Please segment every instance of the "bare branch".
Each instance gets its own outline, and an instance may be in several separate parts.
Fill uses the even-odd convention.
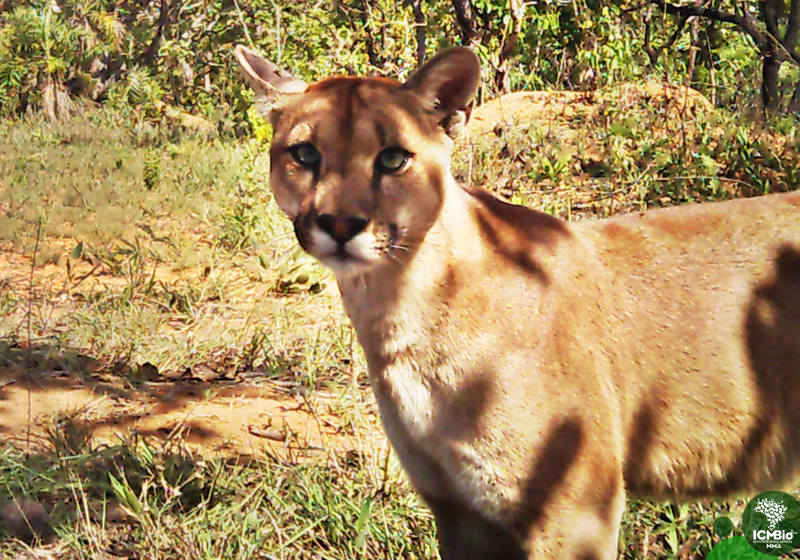
[[[706,8],[698,4],[691,4],[678,6],[668,3],[663,0],[648,0],[653,4],[664,10],[671,15],[684,16],[695,16],[736,25],[749,35],[757,45],[763,56],[778,56],[780,60],[792,60],[795,64],[800,65],[800,54],[789,48],[783,43],[779,35],[772,32],[765,34],[759,29],[757,21],[747,12],[743,10],[741,14],[727,12],[714,8]],[[762,10],[770,2],[766,1],[762,3]],[[792,0],[794,4],[798,0]]]
[[[676,29],[672,35],[665,43],[658,47],[653,47],[651,41],[651,19],[650,8],[648,5],[648,13],[645,18],[645,31],[644,46],[650,62],[649,65],[651,69],[655,66],[662,52],[671,48],[679,37],[689,19],[694,16],[682,16],[679,21]]]
[[[513,50],[516,46],[522,26],[524,14],[524,5],[522,0],[509,0],[509,7],[512,24],[510,34],[506,39],[501,49],[500,57],[503,61],[508,58]]]
[[[682,17],[688,17],[695,16],[733,24],[737,25],[750,35],[760,49],[767,45],[768,40],[758,27],[757,22],[753,19],[751,15],[745,12],[741,14],[726,12],[713,8],[705,8],[698,4],[691,4],[679,6],[673,5],[668,3],[663,0],[648,0],[653,4],[664,10],[671,15],[676,15]]]
[[[381,66],[381,62],[376,51],[372,24],[373,20],[373,3],[369,0],[362,0],[361,7],[358,11],[359,18],[366,32],[364,37],[366,49],[370,65],[377,68]]]
[[[161,0],[160,7],[159,18],[155,34],[151,42],[145,51],[139,56],[139,61],[147,66],[152,67],[155,65],[155,60],[163,38],[166,31],[171,21],[171,12],[174,7],[177,7],[179,0],[175,0],[174,4],[171,5],[169,0]]]
[[[498,62],[494,69],[495,73],[494,80],[499,92],[508,92],[510,88],[508,73],[509,66],[508,61],[518,41],[519,36],[521,32],[524,15],[524,5],[522,0],[509,0],[509,7],[511,19],[511,29],[502,44],[498,58]]]

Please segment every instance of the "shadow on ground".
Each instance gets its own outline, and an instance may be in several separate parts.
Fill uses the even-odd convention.
[[[228,379],[208,366],[198,366],[173,379],[162,377],[153,365],[103,364],[87,354],[57,348],[50,344],[34,344],[29,347],[0,338],[0,440],[21,442],[30,447],[40,441],[48,427],[64,418],[80,423],[94,437],[107,442],[117,441],[131,433],[165,439],[178,437],[207,451],[229,454],[260,454],[266,452],[282,460],[291,462],[324,458],[334,452],[365,451],[359,448],[366,438],[382,447],[383,441],[375,413],[368,410],[359,426],[339,418],[344,396],[317,392],[308,395],[286,384],[266,381],[258,385],[238,379]]]

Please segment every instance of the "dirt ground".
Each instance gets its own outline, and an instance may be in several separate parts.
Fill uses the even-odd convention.
[[[386,446],[374,403],[364,402],[365,390],[355,385],[333,391],[315,391],[307,394],[296,385],[279,379],[259,379],[256,372],[248,379],[222,374],[202,365],[180,372],[160,372],[148,363],[116,372],[113,364],[101,363],[81,352],[62,351],[42,339],[26,344],[23,324],[18,343],[4,343],[0,357],[0,439],[35,447],[46,443],[48,427],[66,419],[86,436],[91,435],[96,443],[114,443],[133,434],[161,439],[179,438],[197,451],[227,455],[260,455],[266,453],[288,462],[321,461],[330,462],[349,452],[376,454]],[[37,266],[32,273],[35,298],[48,302],[53,316],[67,312],[71,287],[66,280],[66,261]],[[7,246],[0,246],[0,288],[25,301],[31,278],[31,259]],[[111,289],[123,280],[96,271],[89,280]],[[82,262],[72,270],[74,280],[89,272],[92,266]],[[175,281],[174,271],[158,269],[156,277]],[[182,273],[186,282],[201,272],[189,270]],[[230,282],[235,285],[247,282],[244,272]],[[340,411],[351,411],[345,418]]]
[[[327,454],[334,449],[337,453],[360,452],[366,447],[381,447],[382,441],[375,414],[366,415],[365,423],[358,429],[343,426],[339,417],[331,413],[336,397],[332,395],[316,395],[311,398],[282,394],[274,389],[232,383],[164,382],[144,382],[137,390],[102,382],[91,383],[59,371],[31,373],[16,368],[0,367],[0,437],[24,444],[37,445],[46,434],[42,427],[66,416],[100,442],[113,443],[135,432],[140,435],[165,439],[181,437],[192,447],[223,454],[261,455],[265,453],[293,462],[309,459],[328,459]]]
[[[648,105],[653,111],[662,110],[670,112],[673,119],[683,116],[693,117],[699,112],[714,110],[709,102],[701,93],[689,88],[672,86],[654,82],[642,84],[630,84],[593,92],[578,92],[570,91],[556,92],[536,91],[514,92],[489,101],[473,110],[468,127],[470,141],[479,142],[488,136],[502,136],[503,132],[512,128],[523,132],[534,127],[558,128],[558,137],[571,139],[583,132],[573,122],[578,117],[586,118],[595,115],[603,103],[612,103],[623,108],[627,105]]]

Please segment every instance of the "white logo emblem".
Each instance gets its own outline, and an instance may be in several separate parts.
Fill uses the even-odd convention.
[[[753,511],[764,514],[767,518],[769,525],[769,529],[772,530],[782,521],[787,510],[787,506],[779,503],[768,498],[763,498],[765,499],[758,500]]]

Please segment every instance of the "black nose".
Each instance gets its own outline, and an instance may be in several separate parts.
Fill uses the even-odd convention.
[[[321,214],[317,216],[317,222],[320,228],[332,238],[338,245],[343,245],[365,230],[369,223],[369,219],[351,216],[335,216],[331,214]]]

